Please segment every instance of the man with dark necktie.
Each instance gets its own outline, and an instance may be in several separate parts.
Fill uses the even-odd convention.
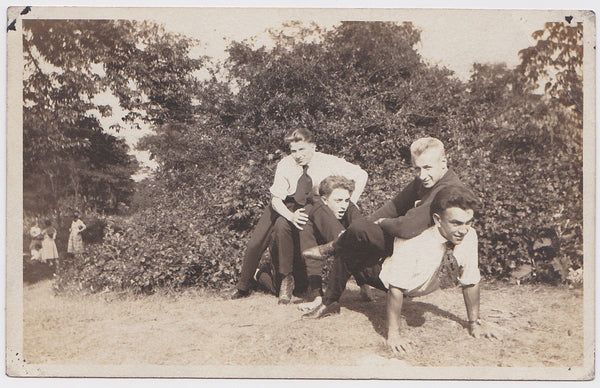
[[[290,154],[282,159],[277,165],[273,184],[270,189],[272,203],[266,208],[250,238],[242,263],[242,268],[236,291],[232,296],[232,300],[250,295],[251,282],[263,253],[270,241],[278,263],[278,278],[275,283],[280,285],[279,298],[280,303],[289,303],[294,289],[306,287],[306,284],[295,284],[293,263],[301,263],[299,233],[309,218],[304,208],[311,200],[322,180],[329,176],[343,176],[355,182],[355,188],[350,200],[356,204],[365,187],[368,177],[367,173],[358,166],[348,162],[341,158],[318,152],[311,132],[303,128],[292,131],[285,139],[290,149]]]
[[[482,335],[489,338],[497,336],[480,320],[480,273],[478,267],[478,240],[476,231],[471,227],[475,210],[480,202],[465,187],[448,186],[437,193],[430,206],[431,217],[434,224],[418,236],[408,240],[396,238],[394,242],[393,254],[383,262],[379,276],[382,285],[388,290],[386,311],[388,328],[387,346],[394,354],[405,353],[411,351],[410,341],[401,332],[403,320],[401,313],[404,296],[414,297],[426,295],[437,290],[460,286],[467,312],[468,333],[477,338]]]

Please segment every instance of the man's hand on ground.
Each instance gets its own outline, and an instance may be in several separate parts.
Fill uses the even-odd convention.
[[[411,342],[407,339],[399,334],[394,334],[392,335],[388,334],[388,338],[386,341],[386,347],[391,350],[393,354],[397,356],[399,355],[403,355],[407,354],[412,351]]]
[[[305,208],[300,208],[293,213],[292,218],[290,221],[297,229],[302,230],[303,230],[303,226],[308,220],[308,216],[305,212]]]
[[[490,340],[494,340],[496,339],[500,340],[502,339],[498,329],[494,327],[490,324],[486,322],[481,320],[474,321],[476,322],[469,323],[469,333],[472,337],[477,338],[486,338]]]

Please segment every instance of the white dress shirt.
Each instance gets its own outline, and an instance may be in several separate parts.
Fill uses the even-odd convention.
[[[380,274],[380,278],[385,287],[393,286],[401,289],[409,296],[418,296],[427,294],[435,290],[437,272],[446,251],[446,240],[440,233],[436,226],[432,226],[417,236],[411,239],[395,238],[393,254],[384,261]],[[470,227],[462,242],[454,247],[454,255],[461,269],[461,274],[458,280],[464,286],[477,284],[480,280],[480,273],[478,267],[478,240],[476,231]]]
[[[349,200],[356,204],[365,187],[368,175],[361,167],[336,156],[315,152],[308,166],[307,173],[312,180],[313,188],[312,193],[318,193],[318,187],[322,180],[329,176],[335,175],[342,176],[355,181],[355,190]],[[272,195],[283,200],[289,195],[293,195],[295,193],[298,180],[303,173],[303,169],[290,154],[281,160],[278,164],[276,170],[273,184],[270,189]]]

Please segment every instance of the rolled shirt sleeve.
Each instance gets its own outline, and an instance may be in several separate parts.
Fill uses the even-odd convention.
[[[396,238],[394,242],[394,253],[383,262],[379,277],[385,287],[389,289],[390,285],[398,288],[407,289],[411,281],[415,274],[416,261],[410,256],[410,250],[402,247],[405,240],[398,238]]]
[[[279,198],[283,200],[289,195],[291,187],[289,179],[290,175],[293,175],[293,166],[290,165],[290,158],[286,157],[280,161],[277,165],[272,186],[270,188],[270,193],[275,197]]]

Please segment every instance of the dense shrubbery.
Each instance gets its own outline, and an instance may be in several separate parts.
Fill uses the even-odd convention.
[[[413,47],[420,35],[410,24],[372,23],[344,23],[314,43],[280,38],[273,50],[255,49],[243,43],[234,43],[229,50],[228,71],[239,92],[233,94],[227,86],[213,78],[198,93],[201,119],[157,127],[157,135],[145,139],[140,146],[151,151],[161,166],[154,179],[146,181],[133,206],[136,212],[127,219],[117,218],[107,226],[103,243],[91,245],[81,261],[70,265],[62,275],[61,282],[79,284],[86,289],[127,288],[148,292],[160,287],[178,288],[192,286],[219,288],[232,284],[238,275],[241,257],[250,233],[268,199],[268,191],[277,161],[286,153],[282,143],[283,133],[295,125],[305,126],[314,131],[320,149],[359,164],[369,172],[370,179],[361,204],[365,213],[370,213],[412,179],[408,147],[415,138],[425,135],[439,137],[447,146],[449,159],[459,176],[479,195],[484,205],[476,225],[480,235],[480,259],[482,274],[501,279],[523,264],[533,265],[535,279],[555,283],[566,279],[570,269],[582,267],[582,166],[580,137],[566,135],[581,132],[579,121],[569,119],[572,109],[532,94],[534,87],[515,70],[501,66],[475,65],[472,80],[466,84],[452,77],[451,72],[425,65]]]

